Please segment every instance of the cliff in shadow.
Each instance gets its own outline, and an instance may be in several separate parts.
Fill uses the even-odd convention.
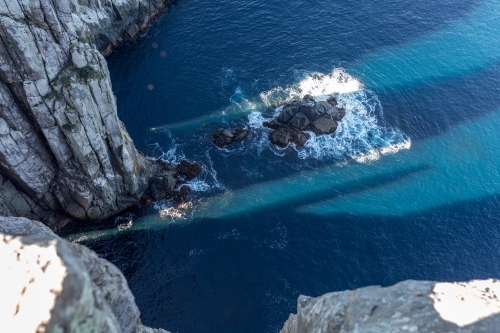
[[[39,0],[0,0],[0,216],[22,216],[50,223],[64,218],[99,219],[137,203],[156,179],[167,194],[175,187],[175,166],[149,160],[137,151],[122,122],[118,119],[116,99],[113,94],[107,65],[102,53],[108,53],[113,45],[138,33],[165,5],[164,0]]]

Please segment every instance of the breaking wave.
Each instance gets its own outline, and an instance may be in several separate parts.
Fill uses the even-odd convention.
[[[248,117],[249,126],[265,135],[260,135],[266,140],[258,139],[253,140],[260,151],[267,146],[277,155],[282,156],[288,148],[295,150],[301,159],[316,158],[314,159],[335,158],[339,159],[352,158],[359,162],[366,162],[378,159],[381,155],[395,153],[402,149],[409,149],[412,141],[402,132],[383,123],[383,108],[376,94],[366,89],[360,81],[350,75],[343,69],[335,69],[331,74],[314,73],[307,74],[301,81],[293,85],[285,87],[278,87],[260,94],[260,98],[270,111],[262,113],[253,111]],[[267,135],[271,131],[262,125],[264,121],[268,121],[278,114],[282,109],[276,105],[295,99],[301,98],[307,94],[314,96],[316,100],[325,100],[332,96],[336,97],[339,106],[346,110],[346,114],[334,134],[317,136],[309,131],[311,137],[303,148],[296,147],[293,143],[287,148],[271,147]]]

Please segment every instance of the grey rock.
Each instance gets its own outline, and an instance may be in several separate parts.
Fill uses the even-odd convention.
[[[269,138],[272,143],[284,148],[291,142],[295,143],[298,147],[303,147],[307,141],[310,137],[309,134],[302,132],[294,127],[288,126],[283,126],[270,133]]]
[[[283,104],[280,113],[272,120],[263,124],[268,127],[274,130],[269,137],[272,143],[276,144],[281,147],[286,147],[291,141],[300,147],[304,146],[310,135],[303,131],[311,131],[318,135],[333,134],[336,130],[338,126],[338,122],[345,116],[345,110],[341,108],[336,107],[337,103],[335,98],[331,97],[326,101],[317,101],[310,95],[305,95],[302,100],[290,102]]]
[[[335,107],[338,104],[336,98],[332,96],[333,97],[328,98],[327,101],[329,104]]]
[[[140,320],[140,315],[133,296],[123,275],[116,266],[101,258],[94,252],[82,245],[69,243],[53,234],[42,223],[20,218],[14,219],[0,218],[0,230],[11,235],[0,233],[0,260],[2,264],[0,271],[2,300],[0,327],[1,332],[100,332],[167,332],[161,329],[156,330],[143,326]]]
[[[338,125],[335,118],[334,119],[331,115],[325,114],[320,117],[311,124],[311,128],[314,133],[319,134],[330,134],[335,132],[337,128]]]
[[[481,332],[496,332],[500,326],[500,280],[479,280],[460,283],[446,283],[423,281],[413,281],[409,280],[384,288],[377,286],[367,287],[351,291],[334,292],[315,298],[300,296],[298,300],[297,315],[291,315],[280,333],[346,333],[355,332],[359,333],[378,332],[454,332],[458,333]]]
[[[301,130],[305,130],[309,124],[310,122],[309,118],[307,117],[305,113],[301,112],[297,112],[292,118],[289,122],[289,126],[293,126]],[[302,111],[302,106],[301,109]]]
[[[202,171],[202,168],[200,164],[195,162],[190,162],[186,160],[182,160],[177,166],[177,172],[187,180],[191,180],[198,176]]]
[[[141,198],[155,178],[162,177],[171,167],[156,163],[139,154],[125,128],[118,118],[116,100],[113,94],[107,64],[99,50],[107,52],[126,35],[130,37],[146,27],[147,23],[164,7],[166,1],[160,0],[141,1],[137,0],[106,1],[102,0],[0,0],[0,185],[4,190],[0,195],[0,215],[22,216],[40,219],[49,224],[66,217],[98,219],[122,210]]]
[[[159,200],[163,198],[172,193],[175,187],[177,182],[175,178],[170,175],[163,177],[159,177],[155,179],[152,183],[150,187],[150,192],[153,200]]]
[[[238,127],[232,132],[227,129],[219,129],[212,134],[213,138],[213,142],[216,146],[221,147],[232,144],[232,143],[239,142],[243,141],[249,133],[250,130],[248,128],[244,128]]]

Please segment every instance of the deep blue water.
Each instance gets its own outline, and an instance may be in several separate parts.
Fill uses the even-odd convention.
[[[192,184],[191,204],[179,208],[165,200],[148,209],[135,209],[111,220],[92,225],[74,225],[62,232],[70,239],[84,243],[115,264],[125,273],[147,326],[166,328],[173,332],[278,332],[290,312],[295,312],[298,294],[314,295],[371,285],[390,285],[405,279],[455,281],[500,276],[500,48],[500,2],[494,0],[476,1],[441,0],[343,1],[285,1],[269,0],[237,1],[182,0],[170,8],[145,34],[132,43],[120,47],[107,59],[120,114],[138,149],[172,162],[185,158],[202,162],[205,170]],[[271,147],[261,123],[275,112],[269,105],[300,96],[308,92],[315,95],[334,94],[348,111],[336,135],[313,138],[304,149]],[[249,124],[253,132],[244,142],[222,150],[212,145],[210,135],[215,128]]]

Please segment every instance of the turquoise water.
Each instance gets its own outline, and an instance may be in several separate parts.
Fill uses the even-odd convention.
[[[150,208],[136,208],[116,218],[93,225],[73,225],[62,232],[68,239],[86,244],[123,269],[139,306],[144,324],[180,332],[278,332],[290,312],[294,312],[298,294],[315,295],[374,284],[389,285],[405,279],[423,279],[451,281],[500,276],[500,203],[500,131],[500,2],[496,1],[386,1],[380,4],[367,1],[318,1],[313,5],[304,1],[229,1],[187,0],[178,2],[139,39],[116,50],[108,60],[121,117],[138,147],[153,156],[174,162],[186,158],[203,162],[204,172],[190,184],[194,191],[186,204],[178,207],[166,199]],[[333,93],[348,112],[335,135],[312,138],[302,150],[292,146],[282,150],[269,144],[262,122],[278,112],[269,106],[310,92],[320,99]],[[253,131],[244,142],[221,150],[212,145],[210,135],[217,127],[250,126]]]

